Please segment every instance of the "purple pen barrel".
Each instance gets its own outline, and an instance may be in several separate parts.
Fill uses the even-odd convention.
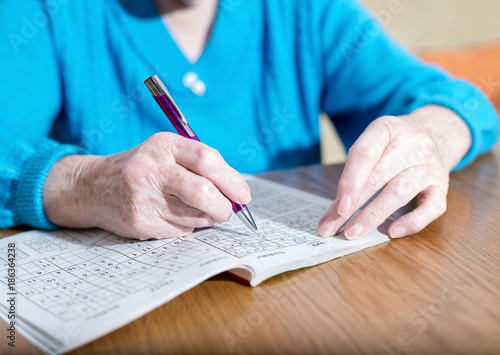
[[[145,80],[145,83],[153,95],[153,97],[174,127],[178,134],[186,138],[198,141],[201,141],[199,139],[189,125],[186,118],[174,102],[167,89],[158,77],[155,75]],[[234,212],[247,227],[259,235],[258,229],[250,212],[246,206],[232,202],[232,208]]]
[[[179,115],[172,104],[170,102],[165,96],[155,96],[154,98],[158,104],[167,116],[174,127],[179,134],[186,138],[187,138],[199,141],[198,137],[196,135],[190,128],[188,124],[184,124],[179,120]],[[236,202],[231,201],[233,211],[247,227],[253,230],[258,230],[252,216],[248,210],[245,205],[234,203]]]
[[[181,119],[177,119],[178,115],[174,107],[165,96],[154,96],[154,98],[158,104],[167,116],[174,127],[179,134],[184,137],[195,140],[200,141],[199,139],[186,122],[186,124],[182,123]]]
[[[231,201],[232,205],[232,209],[234,213],[238,213],[239,212],[247,206],[239,204],[238,204],[234,202]]]

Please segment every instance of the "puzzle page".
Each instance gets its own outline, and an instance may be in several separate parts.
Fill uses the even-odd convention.
[[[245,279],[254,287],[267,278],[286,271],[314,265],[381,243],[389,239],[382,227],[373,231],[363,239],[355,241],[348,241],[341,232],[336,236],[329,238],[322,238],[317,231],[318,223],[333,201],[276,183],[248,175],[246,179],[252,190],[252,202],[249,207],[259,229],[261,236],[257,236],[247,229],[237,218],[233,218],[228,222],[195,234],[194,238],[229,255],[240,258],[243,264],[252,266],[250,272],[248,268],[241,270],[232,270],[234,274]]]
[[[227,223],[200,230],[185,238],[142,241],[126,239],[101,230],[61,230],[53,232],[32,231],[0,239],[0,293],[15,298],[14,309],[16,326],[33,342],[49,353],[68,351],[106,334],[132,321],[212,276],[228,270],[255,286],[271,276],[290,270],[317,264],[389,240],[385,234],[375,231],[360,241],[348,241],[341,235],[331,238],[321,238],[317,232],[317,223],[332,201],[256,177],[246,176],[252,191],[253,202],[248,206],[258,226],[261,236],[254,235],[234,214]],[[3,300],[0,304],[0,315],[9,323],[12,306]],[[12,263],[12,248],[16,254]]]
[[[180,238],[146,241],[125,239],[104,231],[96,230],[63,230],[52,232],[33,231],[6,238],[0,240],[0,291],[4,296],[13,297],[13,307],[4,301],[0,302],[0,314],[9,324],[12,319],[16,326],[33,342],[46,351],[52,353],[67,351],[112,331],[128,323],[214,275],[227,270],[228,266],[241,265],[240,261],[230,255],[221,253],[211,246]]]

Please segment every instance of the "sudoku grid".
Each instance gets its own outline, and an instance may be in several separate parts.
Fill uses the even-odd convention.
[[[123,238],[104,232],[105,236],[83,249],[62,251],[57,255],[18,264],[17,292],[25,296],[31,301],[41,306],[62,319],[69,320],[83,315],[88,317],[105,309],[119,298],[146,288],[153,288],[160,283],[164,285],[172,275],[214,254],[209,249],[187,240],[177,239],[167,239],[144,242],[139,242]],[[30,245],[38,245],[43,246],[46,242],[45,237],[41,236],[30,241]]]
[[[318,215],[324,214],[324,207],[318,206],[313,206],[276,219],[272,221],[268,219],[264,219],[260,213],[255,213],[258,223],[260,237],[245,229],[246,227],[241,228],[236,228],[235,224],[240,222],[233,219],[234,222],[209,229],[196,236],[196,239],[220,250],[239,258],[259,252],[277,249],[314,241],[320,238],[317,233]]]
[[[273,188],[250,183],[256,203],[251,204],[251,210],[259,227],[260,236],[253,235],[234,215],[231,221],[194,234],[195,241],[184,239],[166,239],[143,242],[122,238],[102,230],[74,231],[94,240],[90,245],[85,246],[80,239],[62,231],[52,232],[50,236],[42,234],[22,242],[25,248],[18,248],[16,259],[20,261],[31,256],[31,261],[18,262],[16,290],[33,302],[66,321],[84,316],[91,317],[110,308],[117,299],[148,288],[153,291],[161,285],[168,284],[175,273],[218,254],[210,246],[230,255],[240,258],[256,253],[317,241],[319,237],[317,233],[318,216],[324,215],[326,208],[301,197],[287,195]],[[59,254],[42,258],[42,253],[55,251]],[[32,257],[39,252],[40,258]],[[75,249],[75,244],[81,245]]]

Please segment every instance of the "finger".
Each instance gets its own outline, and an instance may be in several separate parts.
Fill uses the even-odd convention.
[[[197,228],[212,226],[215,222],[211,216],[204,212],[186,204],[175,196],[171,195],[166,196],[165,206],[158,213],[164,220],[169,221],[175,224],[188,227]]]
[[[390,140],[390,131],[384,123],[390,119],[383,117],[373,122],[372,122],[360,136],[349,150],[345,166],[339,182],[337,194],[337,213],[342,216],[351,214],[356,206],[367,179],[370,174],[382,155]]]
[[[375,187],[371,188],[365,187],[359,199],[357,204],[350,214],[340,216],[338,213],[337,208],[338,200],[334,201],[328,210],[321,219],[318,226],[318,231],[321,236],[326,237],[336,235],[339,230],[351,219],[353,215],[375,195],[380,189],[383,185],[378,188]]]
[[[352,217],[355,213],[357,211],[361,208],[371,199],[375,196],[378,191],[388,183],[389,179],[392,179],[394,173],[382,175],[374,170],[374,169],[368,178],[362,191],[357,203],[350,213],[345,215],[339,215],[337,206],[338,204],[338,199],[335,200],[320,221],[318,228],[319,234],[325,237],[335,235]],[[384,175],[384,179],[380,178]]]
[[[344,233],[345,237],[350,240],[360,239],[382,223],[393,213],[398,209],[406,204],[421,191],[429,186],[428,181],[418,176],[422,168],[416,167],[404,171],[391,180],[378,196],[355,217],[349,224]]]
[[[394,221],[389,228],[389,236],[392,238],[397,238],[402,237],[419,232],[420,231],[433,221],[442,215],[446,210],[446,190],[440,186],[431,186],[420,193],[420,203],[417,208]]]
[[[335,200],[321,219],[318,225],[318,233],[323,237],[333,236],[339,228],[338,223],[341,223],[341,217],[337,211],[337,200]]]
[[[205,213],[209,216],[216,222],[221,223],[228,220],[232,210],[232,206],[230,202],[212,182],[204,177],[196,174],[179,165],[170,165],[162,172],[163,180],[162,190],[165,196],[171,195],[175,196],[185,204]]]
[[[412,166],[411,161],[397,154],[395,150],[389,150],[385,151],[366,179],[359,198],[356,204],[348,214],[340,215],[338,211],[339,198],[334,201],[336,207],[332,206],[323,217],[318,228],[319,233],[323,236],[328,236],[335,235],[341,228],[354,214],[358,210],[368,202],[381,189],[391,180],[402,171]]]
[[[337,208],[338,200],[335,200],[321,219],[318,225],[318,231],[321,236],[326,237],[332,236],[336,235],[341,228],[350,220],[357,210],[359,210],[378,190],[373,191],[365,189],[362,193],[361,197],[359,198],[358,203],[351,213],[342,216],[338,214]]]
[[[227,198],[237,203],[246,204],[250,202],[251,198],[249,186],[240,174],[226,163],[218,151],[202,143],[190,140],[187,143],[183,137],[178,137],[183,140],[179,144],[175,144],[173,148],[173,154],[176,162],[191,171],[210,180]]]

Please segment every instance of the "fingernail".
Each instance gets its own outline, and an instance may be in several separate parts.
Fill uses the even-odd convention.
[[[345,195],[343,196],[342,196],[337,207],[337,213],[342,216],[343,216],[347,215],[350,211],[352,202],[350,197]]]
[[[319,234],[323,237],[328,237],[333,236],[333,232],[334,234],[336,224],[335,221],[328,221],[330,222],[325,222],[321,224],[318,228],[318,230]]]
[[[389,232],[391,238],[398,238],[402,237],[406,235],[406,229],[402,227],[397,227],[395,228]]]
[[[363,230],[362,224],[357,223],[345,230],[344,234],[347,239],[352,240],[357,239],[362,232]]]
[[[245,188],[243,188],[240,192],[238,196],[238,199],[240,203],[245,204],[249,203],[251,200],[251,196],[249,190]]]

